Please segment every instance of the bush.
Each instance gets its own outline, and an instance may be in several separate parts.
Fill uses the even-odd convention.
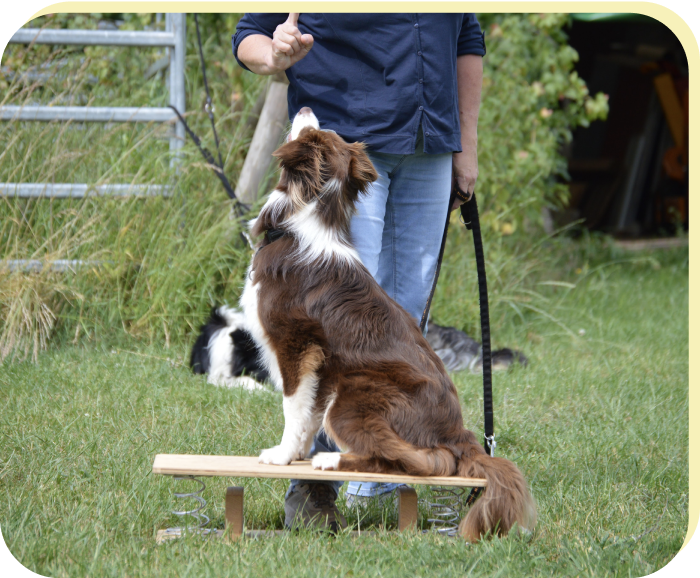
[[[542,230],[542,208],[560,206],[567,198],[567,163],[562,151],[565,144],[571,141],[573,128],[607,117],[607,96],[600,93],[594,97],[589,94],[585,83],[573,69],[579,55],[568,45],[565,30],[570,18],[565,14],[480,14],[478,18],[485,33],[487,55],[484,59],[484,76],[479,124],[479,178],[476,186],[485,251],[492,322],[497,343],[499,330],[507,320],[527,331],[528,320],[535,314],[561,326],[551,297],[554,290],[572,287],[569,273],[575,269],[569,259],[560,259],[560,255],[576,253],[565,238],[554,242]],[[475,336],[479,329],[479,313],[471,235],[459,223],[455,212],[445,251],[445,258],[432,309],[436,321],[458,327]],[[592,245],[601,250],[601,243],[597,240]]]
[[[478,16],[485,32],[487,55],[484,61],[484,78],[479,127],[479,156],[480,174],[477,186],[481,203],[483,225],[508,236],[517,230],[525,223],[540,224],[543,207],[555,206],[567,199],[568,187],[562,181],[567,179],[566,161],[561,152],[563,145],[571,140],[573,128],[587,125],[593,120],[607,117],[607,96],[600,93],[592,98],[585,83],[573,69],[579,55],[568,44],[564,29],[570,20],[567,14],[483,14]]]

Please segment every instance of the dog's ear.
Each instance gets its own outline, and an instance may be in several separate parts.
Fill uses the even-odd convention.
[[[283,171],[280,183],[287,182],[289,186],[289,192],[297,208],[299,203],[307,202],[321,186],[321,163],[322,159],[316,137],[313,133],[305,134],[305,128],[297,139],[283,145],[272,154],[280,159],[280,165]],[[296,183],[297,187],[291,185]]]
[[[318,148],[320,136],[319,132],[307,127],[302,130],[295,140],[287,142],[281,146],[272,154],[280,160],[281,167],[289,171],[301,169],[308,170],[309,162],[318,158]],[[312,168],[316,165],[311,162]]]
[[[281,167],[288,170],[293,170],[301,164],[308,157],[309,149],[308,145],[304,142],[299,140],[295,140],[284,144],[271,154],[279,159]]]
[[[371,161],[365,151],[364,143],[354,143],[350,145],[351,157],[348,172],[348,176],[355,187],[361,192],[365,192],[368,185],[377,180],[378,175]]]

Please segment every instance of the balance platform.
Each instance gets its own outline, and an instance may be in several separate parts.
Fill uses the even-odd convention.
[[[173,454],[159,454],[155,456],[152,470],[154,474],[175,476],[208,477],[232,477],[343,481],[377,482],[418,485],[458,487],[486,487],[486,480],[481,478],[469,478],[453,476],[421,476],[326,470],[313,469],[310,460],[299,460],[285,466],[262,464],[258,462],[258,457]],[[244,491],[242,487],[229,487],[226,492],[225,503],[226,534],[232,539],[236,539],[243,535],[244,522],[243,513],[243,501]],[[398,524],[400,531],[416,529],[418,520],[418,503],[416,491],[411,488],[398,488],[399,511]],[[158,534],[158,542],[169,538],[162,529]]]

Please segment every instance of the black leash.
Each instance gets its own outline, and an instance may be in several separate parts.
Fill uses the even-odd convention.
[[[197,14],[195,14],[195,20],[199,53],[204,85],[206,93],[206,103],[205,108],[210,120],[215,140],[218,158],[218,163],[208,149],[202,146],[201,140],[190,128],[184,118],[175,106],[168,105],[173,110],[184,127],[186,132],[197,147],[208,164],[213,167],[214,172],[222,184],[228,196],[233,202],[233,209],[237,217],[242,217],[248,212],[249,208],[238,200],[232,187],[224,172],[219,140],[215,125],[214,111],[206,74],[206,69]],[[241,237],[247,242],[249,242],[242,232]]]
[[[494,457],[496,445],[493,423],[492,368],[491,344],[488,299],[485,264],[476,196],[472,194],[471,199],[461,205],[460,209],[463,222],[468,230],[472,230],[477,268],[479,294],[482,347],[484,406],[484,434],[485,440],[484,445],[486,452]]]
[[[492,458],[495,454],[496,444],[493,425],[492,365],[489,312],[485,264],[477,202],[475,194],[468,195],[455,184],[455,188],[449,202],[450,209],[457,196],[465,202],[460,206],[461,218],[467,229],[472,231],[473,237],[477,269],[480,309],[480,316],[482,340],[482,349],[484,405],[484,448]],[[421,332],[425,330],[429,311],[441,268],[450,220],[449,208],[446,220],[431,291],[423,313],[420,326]],[[466,501],[467,506],[471,506],[480,494],[482,489],[474,487],[471,491]]]

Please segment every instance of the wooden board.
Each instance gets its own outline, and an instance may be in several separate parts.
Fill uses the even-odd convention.
[[[644,250],[669,249],[689,246],[688,238],[683,238],[672,237],[668,238],[646,239],[616,240],[612,243],[615,247],[631,251]]]
[[[312,469],[310,461],[295,461],[286,466],[271,465],[258,463],[258,457],[236,456],[219,456],[172,454],[157,454],[152,468],[153,474],[172,475],[272,478],[312,480],[360,481],[439,486],[472,487],[486,487],[486,479],[449,476],[437,476],[424,477],[416,476],[321,470]]]

